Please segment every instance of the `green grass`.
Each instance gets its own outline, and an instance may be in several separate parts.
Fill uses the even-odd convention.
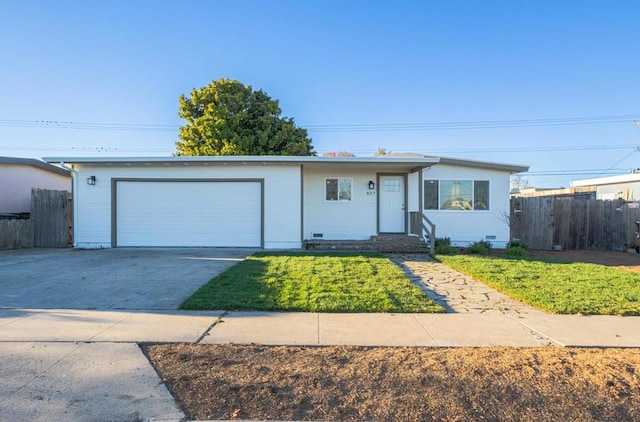
[[[354,253],[261,252],[253,255],[214,278],[181,304],[180,309],[215,310],[244,310],[322,312],[416,312],[435,313],[444,311],[407,278],[403,271],[382,255],[375,253]]]
[[[436,258],[443,263],[480,281],[514,298],[548,312],[560,314],[629,315],[640,315],[640,274],[596,264],[580,263],[543,258],[485,257],[464,255],[454,256],[438,255]]]

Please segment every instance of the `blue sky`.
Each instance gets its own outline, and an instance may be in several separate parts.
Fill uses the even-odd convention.
[[[359,156],[372,155],[380,146],[394,152],[412,152],[531,165],[530,173],[522,177],[539,187],[566,186],[570,180],[627,172],[640,166],[640,127],[631,123],[640,119],[640,38],[639,1],[359,1],[264,1],[217,1],[1,2],[0,16],[0,155],[21,157],[82,156],[171,155],[182,120],[177,117],[179,96],[221,77],[237,79],[280,100],[283,113],[308,129],[317,152],[349,150]]]

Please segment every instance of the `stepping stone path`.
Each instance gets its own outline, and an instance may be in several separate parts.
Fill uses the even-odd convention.
[[[430,256],[426,254],[387,254],[388,258],[402,269],[412,281],[416,284],[434,301],[445,308],[447,313],[483,313],[489,311],[497,311],[514,316],[525,314],[542,313],[542,312],[530,306],[516,300],[488,286],[441,263],[437,262]]]

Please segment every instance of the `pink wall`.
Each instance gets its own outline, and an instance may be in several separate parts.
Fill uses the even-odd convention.
[[[30,212],[31,198],[31,191],[32,187],[55,190],[66,190],[71,192],[71,177],[67,177],[27,165],[17,165],[13,164],[7,165],[0,164],[0,213],[13,213]]]

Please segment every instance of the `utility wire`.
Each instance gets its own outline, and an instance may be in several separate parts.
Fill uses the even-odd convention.
[[[427,131],[483,129],[495,129],[576,125],[609,124],[627,122],[640,118],[640,114],[622,115],[554,118],[546,119],[531,119],[509,120],[442,122],[418,123],[357,124],[327,124],[299,126],[305,128],[310,132],[316,133],[329,132],[372,132]],[[111,123],[80,122],[49,120],[22,120],[0,119],[0,126],[9,127],[62,129],[89,130],[106,131],[131,131],[174,132],[181,126],[174,125]]]
[[[620,160],[615,163],[608,169],[604,172],[611,170],[611,169],[625,160],[629,157],[635,152],[639,150],[639,148],[634,148],[630,153],[626,155]],[[596,177],[598,177],[605,173],[601,173],[603,174],[600,174]]]
[[[414,153],[425,155],[450,154],[493,153],[519,153],[542,152],[567,151],[606,150],[610,150],[636,148],[636,145],[628,144],[622,144],[618,145],[599,145],[577,146],[560,146],[538,147],[507,147],[456,149],[435,149],[427,151],[418,151]],[[171,148],[131,148],[88,146],[77,147],[73,146],[26,146],[9,145],[5,147],[0,144],[0,149],[20,151],[39,150],[45,149],[48,150],[68,151],[83,150],[105,150],[107,149],[134,152],[138,151],[142,152],[147,151],[165,151]],[[373,154],[376,150],[349,150],[349,152],[364,154]],[[321,155],[331,150],[321,150],[317,152]]]

